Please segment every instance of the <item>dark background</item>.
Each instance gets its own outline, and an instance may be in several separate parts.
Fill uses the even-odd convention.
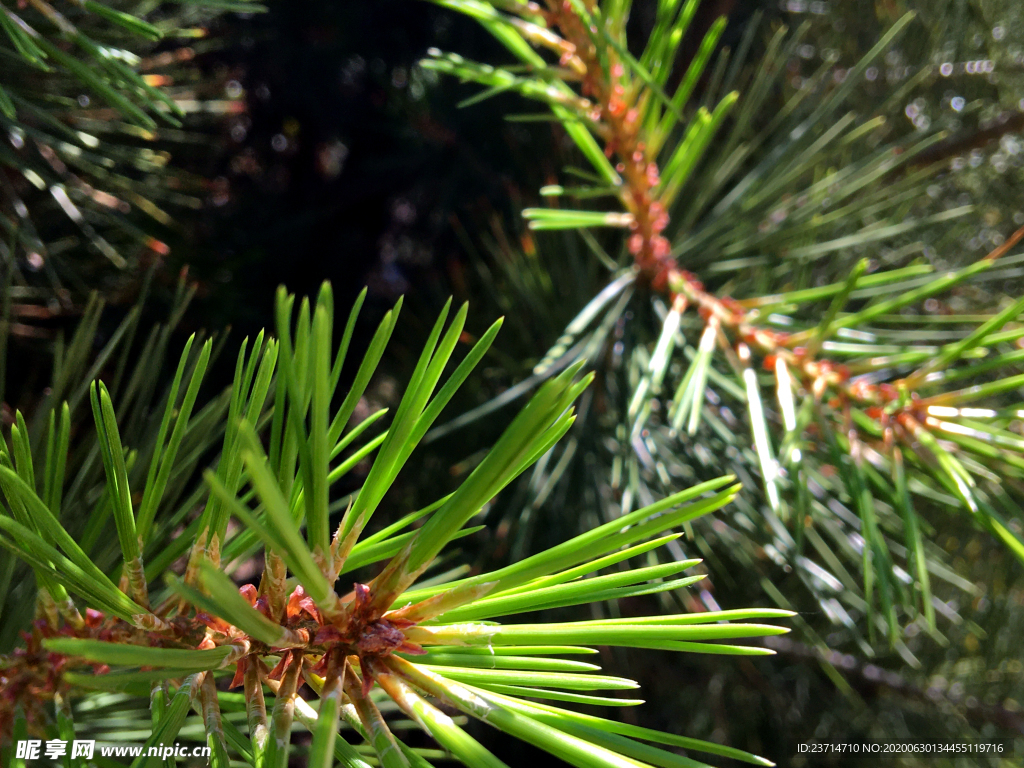
[[[469,223],[515,215],[559,169],[550,160],[562,134],[549,123],[511,123],[502,118],[512,111],[536,111],[513,96],[500,96],[461,110],[457,105],[474,89],[448,79],[426,80],[414,67],[432,45],[480,61],[508,61],[505,50],[470,19],[419,0],[269,3],[267,13],[225,19],[219,32],[228,42],[208,57],[207,67],[224,69],[245,90],[248,114],[227,122],[219,139],[223,149],[214,164],[198,169],[214,181],[204,214],[173,251],[172,266],[188,265],[203,287],[196,317],[215,326],[227,322],[246,330],[265,326],[274,290],[280,283],[299,293],[310,293],[325,279],[332,280],[342,307],[365,285],[369,286],[371,305],[390,306],[401,293],[435,304],[452,292],[452,263],[465,259],[465,249],[456,236],[453,218]],[[712,20],[730,12],[731,24],[722,44],[734,42],[757,3],[704,2],[679,54],[683,65]],[[643,27],[648,3],[634,3],[633,26]]]

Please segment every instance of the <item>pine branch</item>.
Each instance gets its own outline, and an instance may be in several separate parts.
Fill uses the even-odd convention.
[[[679,576],[700,562],[630,568],[629,561],[678,537],[666,532],[725,507],[739,490],[730,476],[694,486],[497,571],[424,579],[449,543],[476,529],[465,527],[498,493],[539,460],[572,427],[574,403],[591,381],[572,366],[544,384],[458,490],[366,538],[361,535],[412,452],[490,346],[500,323],[480,339],[442,383],[465,322],[464,306],[446,327],[443,311],[385,435],[359,491],[326,546],[318,534],[329,526],[329,506],[308,498],[342,479],[332,464],[367,426],[349,423],[348,397],[335,398],[348,342],[332,343],[333,297],[326,284],[314,304],[304,300],[294,314],[294,298],[280,293],[278,338],[260,336],[239,354],[235,381],[209,423],[192,398],[211,355],[210,344],[187,343],[163,406],[154,444],[139,452],[122,435],[113,398],[102,384],[90,386],[96,431],[87,448],[102,453],[101,495],[88,526],[117,531],[116,559],[105,567],[125,573],[118,588],[97,564],[91,541],[81,547],[65,526],[68,516],[46,512],[31,467],[27,426],[17,428],[0,479],[9,507],[0,514],[0,546],[35,569],[23,577],[38,588],[36,619],[23,647],[0,658],[0,729],[9,734],[23,711],[27,729],[50,736],[54,727],[39,707],[93,690],[123,690],[157,700],[174,690],[170,702],[154,708],[151,744],[175,738],[191,705],[200,714],[213,766],[239,758],[251,765],[286,765],[295,718],[312,731],[314,765],[357,764],[355,749],[336,734],[342,717],[355,727],[384,766],[430,765],[395,735],[389,724],[393,710],[404,711],[444,746],[492,766],[501,762],[426,701],[428,695],[580,767],[663,764],[679,757],[649,742],[768,765],[750,753],[528,702],[533,698],[613,707],[643,703],[615,694],[638,685],[561,656],[593,653],[590,644],[752,657],[772,652],[747,640],[785,633],[787,628],[763,621],[789,617],[792,612],[766,608],[590,621],[502,624],[497,617],[683,589],[703,578]],[[221,438],[220,455],[184,508],[204,510],[182,535],[167,535],[185,521],[167,494],[188,435],[215,426]],[[218,685],[218,676],[233,673],[232,687],[244,686],[250,741],[226,715],[240,702]],[[259,586],[237,585],[224,573],[262,551],[266,568]],[[383,566],[368,584],[340,577],[356,562]],[[298,694],[303,680],[321,695],[317,712]],[[54,482],[55,449],[51,429],[44,474]],[[189,548],[191,555],[183,577],[175,576],[171,564]],[[381,353],[372,343],[362,362],[373,371]],[[138,513],[130,486],[143,477]],[[394,328],[395,315],[384,319],[384,338]],[[270,712],[264,688],[275,694]],[[149,456],[145,472],[136,457]]]
[[[1021,302],[946,319],[959,325],[939,347],[914,344],[907,314],[962,286],[995,277],[1018,260],[1010,254],[1024,230],[1000,241],[988,256],[944,275],[920,261],[882,271],[875,261],[826,260],[968,216],[970,206],[929,212],[923,188],[941,168],[914,169],[943,140],[940,134],[904,137],[879,145],[887,104],[939,73],[924,67],[873,114],[844,111],[869,70],[914,21],[911,13],[896,22],[855,65],[835,78],[828,62],[759,129],[758,115],[805,31],[773,34],[744,94],[719,95],[740,82],[741,60],[718,88],[728,52],[722,52],[702,106],[691,105],[697,80],[710,64],[724,21],[714,26],[674,91],[665,87],[675,66],[673,53],[697,3],[660,3],[653,29],[635,58],[625,35],[626,9],[587,2],[551,2],[540,4],[494,4],[488,13],[460,2],[444,3],[479,19],[518,57],[519,67],[476,65],[453,55],[433,54],[424,66],[496,88],[499,82],[549,104],[596,174],[594,186],[541,190],[553,205],[523,211],[531,230],[614,228],[626,230],[617,275],[569,325],[533,373],[541,382],[554,363],[584,359],[599,368],[605,364],[611,327],[625,317],[635,286],[654,302],[657,319],[650,347],[626,348],[628,393],[613,440],[630,442],[629,466],[655,475],[667,490],[675,445],[710,466],[696,441],[723,393],[746,411],[747,429],[767,507],[758,514],[781,561],[801,560],[814,506],[832,499],[853,508],[838,560],[819,538],[814,545],[844,589],[852,588],[840,561],[861,572],[860,594],[848,601],[866,616],[868,633],[874,638],[878,606],[890,643],[898,643],[898,609],[936,631],[929,572],[937,568],[921,537],[927,527],[911,497],[958,506],[1019,558],[1024,556],[1018,524],[1023,441],[1010,429],[1010,409],[973,407],[983,397],[995,401],[1020,387],[1014,352],[1002,351],[1020,337]],[[620,211],[566,210],[557,204],[562,195],[584,200],[613,196]],[[734,426],[716,418],[711,425],[727,445],[737,445]],[[905,588],[906,571],[892,560],[901,535],[912,589]],[[523,44],[559,55],[558,66],[522,50]],[[779,291],[780,284],[808,285],[815,276],[818,286]],[[816,501],[806,493],[811,477],[821,490]],[[519,16],[544,29],[523,33]],[[588,233],[586,242],[601,259],[597,237]],[[618,470],[612,471],[612,488],[626,485]],[[623,510],[636,501],[632,490],[622,495]],[[984,382],[943,392],[952,382]],[[757,26],[753,23],[741,48],[747,51]],[[538,481],[549,487],[558,477],[547,473]]]

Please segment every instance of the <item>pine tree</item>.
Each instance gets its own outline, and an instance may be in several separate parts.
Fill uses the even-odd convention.
[[[948,623],[964,622],[944,596],[979,592],[944,551],[951,533],[972,530],[990,560],[1021,559],[1021,301],[1016,285],[1019,202],[1010,195],[985,209],[968,192],[1020,174],[1011,107],[1021,83],[987,75],[1014,53],[990,18],[1016,11],[988,2],[958,2],[959,20],[944,27],[946,3],[921,0],[916,14],[881,3],[864,53],[835,24],[855,20],[823,3],[789,3],[817,18],[793,28],[751,20],[732,51],[721,46],[728,24],[714,21],[687,61],[678,58],[699,0],[663,0],[633,9],[629,0],[434,0],[475,19],[509,49],[511,63],[478,63],[435,51],[422,66],[484,86],[468,102],[512,91],[542,104],[543,111],[512,118],[550,123],[574,144],[574,166],[539,192],[547,203],[526,209],[520,238],[467,234],[467,245],[487,245],[477,286],[505,308],[533,368],[487,405],[433,428],[495,343],[500,322],[470,334],[465,306],[448,322],[450,302],[431,328],[395,410],[353,419],[397,326],[399,305],[384,317],[347,388],[340,385],[362,296],[336,344],[333,295],[326,285],[314,302],[278,294],[276,331],[242,343],[230,388],[206,398],[205,375],[225,347],[223,337],[191,337],[169,378],[161,376],[172,332],[192,293],[183,281],[168,321],[137,344],[138,306],[93,358],[100,305],[91,304],[72,342],[56,352],[53,386],[29,418],[18,412],[0,456],[0,595],[0,731],[5,765],[25,763],[13,744],[147,733],[146,747],[201,734],[213,765],[285,766],[296,752],[314,766],[423,765],[447,756],[469,765],[504,766],[467,720],[476,719],[578,766],[693,766],[690,755],[768,764],[749,752],[577,711],[574,705],[616,708],[643,704],[622,694],[637,684],[572,658],[602,645],[656,659],[662,650],[704,653],[720,671],[741,654],[748,677],[773,647],[816,658],[843,687],[837,666],[905,692],[913,685],[863,660],[892,650],[907,663],[938,671]],[[395,521],[380,521],[382,501],[419,447],[533,393],[457,487]],[[450,545],[497,517],[514,531],[511,564],[475,572],[455,564]],[[687,611],[635,617],[617,614],[629,597]],[[721,608],[721,597],[741,592],[778,607]],[[980,76],[969,99],[945,87],[960,75]],[[348,497],[337,490],[362,461],[371,468]],[[992,31],[991,55],[976,53],[978,30]],[[1011,628],[1013,597],[992,585]],[[702,697],[684,697],[689,715],[705,713]],[[530,347],[536,335],[558,339],[546,350]],[[807,647],[781,637],[792,623]],[[820,706],[816,734],[833,727]],[[422,748],[418,730],[443,749]],[[301,726],[313,741],[290,738]]]

